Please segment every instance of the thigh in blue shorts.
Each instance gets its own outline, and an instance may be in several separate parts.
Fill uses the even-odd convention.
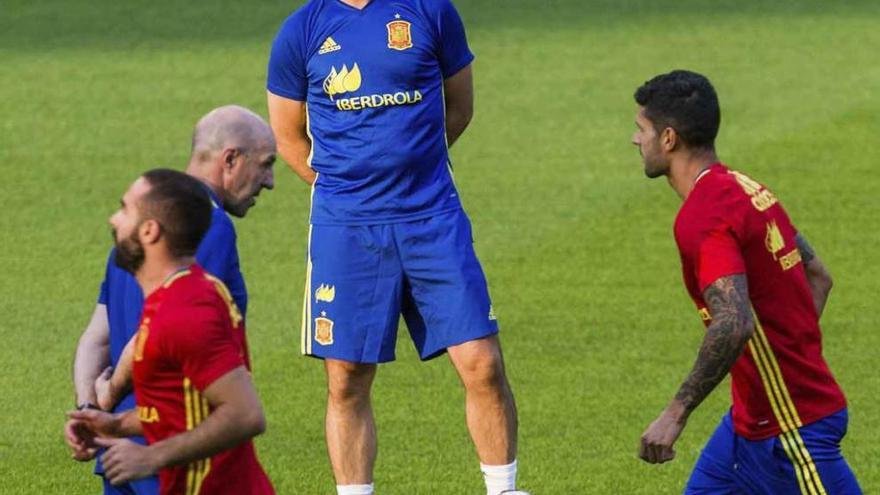
[[[796,431],[759,441],[751,441],[736,434],[729,412],[724,418],[703,450],[685,489],[686,495],[861,495],[862,491],[840,450],[840,442],[846,432],[847,422],[847,410],[846,409],[800,428]]]
[[[497,333],[498,327],[493,314],[485,277],[474,251],[470,222],[462,209],[419,220],[380,225],[358,226],[314,225],[310,227],[306,289],[304,295],[301,345],[304,355],[362,363],[394,361],[399,318],[403,316],[419,356],[425,360],[441,355],[448,347]]]

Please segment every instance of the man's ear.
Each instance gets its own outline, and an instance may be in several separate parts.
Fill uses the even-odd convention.
[[[143,245],[151,245],[157,243],[161,238],[162,232],[161,225],[154,219],[148,219],[141,223],[142,224],[138,227],[139,233],[139,237]]]
[[[224,171],[228,171],[232,169],[235,165],[235,161],[239,154],[239,151],[235,148],[225,148],[222,153],[223,167]]]
[[[660,138],[660,143],[661,147],[664,151],[669,152],[674,151],[677,147],[679,143],[679,139],[676,131],[671,127],[665,127],[661,133]]]

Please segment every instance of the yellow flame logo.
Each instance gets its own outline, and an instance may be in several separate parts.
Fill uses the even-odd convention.
[[[322,284],[315,290],[315,297],[316,301],[322,301],[330,303],[335,299],[335,286]]]
[[[335,67],[331,67],[331,72],[325,79],[323,83],[323,88],[332,101],[334,96],[340,94],[357,91],[360,87],[362,82],[362,78],[360,70],[356,62],[350,71],[345,64],[338,73]]]
[[[765,239],[765,245],[768,251],[773,254],[774,260],[777,258],[775,254],[785,247],[785,242],[781,232],[775,221],[772,221],[767,224],[767,231]]]

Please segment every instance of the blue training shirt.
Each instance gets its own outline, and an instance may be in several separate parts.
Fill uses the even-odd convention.
[[[285,20],[273,44],[268,67],[267,89],[273,94],[306,103],[309,133],[312,140],[311,166],[319,175],[313,191],[311,219],[312,224],[359,225],[418,219],[462,208],[452,180],[445,134],[445,106],[442,82],[470,64],[474,57],[468,46],[462,21],[450,0],[372,0],[361,11],[336,0],[311,0]]]

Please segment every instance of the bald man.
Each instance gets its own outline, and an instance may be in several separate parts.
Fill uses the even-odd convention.
[[[213,210],[211,224],[196,253],[198,263],[225,283],[244,317],[247,310],[247,290],[240,270],[234,225],[228,215],[243,217],[254,204],[261,190],[273,188],[273,166],[276,154],[276,146],[272,131],[260,116],[243,107],[231,105],[215,109],[200,119],[194,129],[191,154],[186,173],[200,180],[211,197]],[[130,360],[123,358],[124,349],[137,330],[143,307],[143,292],[131,274],[117,266],[114,248],[109,255],[97,305],[90,321],[79,341],[74,361],[73,376],[77,409],[101,409],[118,412],[134,408],[134,398],[129,386],[131,374]],[[105,494],[130,494],[141,495],[158,493],[158,479],[152,477],[113,487],[107,479],[103,479]],[[69,444],[76,439],[74,423],[68,422],[64,432]],[[91,460],[98,452],[75,452],[74,458],[81,461]],[[94,472],[103,477],[103,468],[99,458]],[[134,441],[144,442],[143,438],[135,436]]]

